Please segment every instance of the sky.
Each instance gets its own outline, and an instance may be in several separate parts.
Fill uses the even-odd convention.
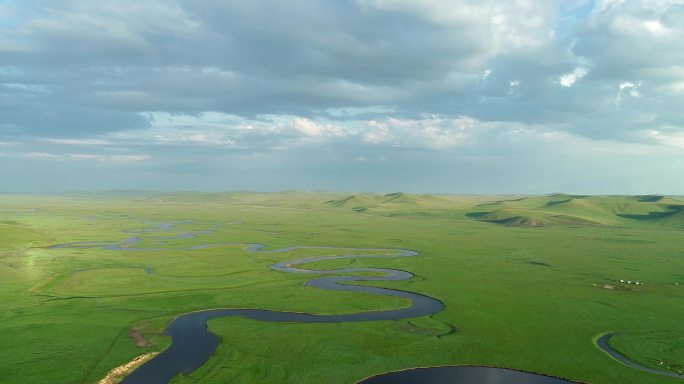
[[[592,194],[684,194],[684,0],[476,0],[219,1],[215,0],[0,0],[0,191],[38,193],[124,189],[169,191],[306,190],[443,193],[538,194],[557,192]]]

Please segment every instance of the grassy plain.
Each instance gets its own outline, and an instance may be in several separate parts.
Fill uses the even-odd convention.
[[[618,331],[611,344],[626,355],[648,366],[665,360],[675,367],[684,363],[684,343],[680,324],[684,314],[683,201],[661,196],[573,196],[560,194],[531,197],[388,195],[343,195],[331,193],[234,194],[175,194],[137,197],[66,196],[0,196],[0,346],[0,376],[2,383],[97,383],[108,371],[144,353],[163,349],[169,341],[160,334],[167,322],[180,313],[209,308],[258,308],[316,313],[344,313],[391,308],[407,305],[397,299],[358,293],[320,291],[302,285],[310,277],[273,271],[267,266],[278,261],[342,251],[313,249],[271,254],[246,253],[242,246],[220,246],[188,251],[110,251],[99,248],[49,249],[48,245],[80,241],[117,241],[136,235],[146,239],[136,246],[181,247],[207,243],[258,242],[274,248],[297,245],[415,249],[422,255],[412,258],[336,260],[309,263],[308,268],[332,268],[351,265],[401,269],[416,274],[409,282],[375,282],[371,285],[414,291],[443,300],[447,309],[430,317],[406,320],[336,324],[271,324],[236,318],[212,319],[209,328],[223,339],[214,357],[194,374],[176,379],[175,383],[352,383],[372,374],[416,366],[469,364],[499,366],[544,373],[590,383],[676,383],[680,380],[639,372],[615,362],[591,343],[599,333]],[[151,224],[177,222],[176,227],[134,234],[121,231],[153,228]],[[175,238],[177,234],[214,228],[216,232],[192,238]],[[131,329],[140,332],[150,345],[139,348],[129,335]],[[640,285],[618,283],[620,279],[644,282]]]

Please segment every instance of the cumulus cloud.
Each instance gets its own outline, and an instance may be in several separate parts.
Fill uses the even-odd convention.
[[[453,119],[445,118],[437,116],[425,119],[402,119],[390,118],[383,121],[373,120],[365,124],[364,140],[369,143],[390,145],[394,147],[437,149],[454,148],[465,145],[479,137],[493,125],[484,123],[472,118],[463,116]]]
[[[582,66],[578,66],[571,72],[563,75],[559,78],[559,82],[561,86],[566,87],[572,87],[576,81],[585,76],[589,73],[588,69]]]
[[[641,87],[641,82],[636,83],[628,81],[626,81],[619,84],[618,89],[617,95],[615,99],[615,106],[619,109],[623,101],[624,97],[638,98],[642,96],[638,89]]]
[[[308,137],[338,136],[343,136],[349,133],[342,128],[334,124],[318,124],[308,119],[300,117],[295,117],[292,122],[293,128],[304,135]]]
[[[336,172],[347,177],[361,171],[345,163],[388,164],[409,153],[415,160],[402,165],[416,174],[439,164],[479,164],[481,172],[512,172],[509,164],[555,160],[572,168],[573,153],[559,154],[564,145],[624,155],[639,151],[640,160],[655,166],[662,160],[673,166],[684,121],[684,0],[563,0],[558,2],[434,0],[421,2],[398,0],[220,2],[207,0],[89,2],[85,1],[9,0],[0,5],[0,142],[4,160],[35,165],[56,162],[75,172],[114,163],[146,171],[132,180],[156,180],[172,189],[177,180],[211,171],[223,174],[226,163],[242,163],[266,173],[270,167],[298,169],[302,180],[318,180]],[[236,188],[268,187],[268,182],[254,179]],[[302,160],[299,150],[318,158],[315,165]],[[370,186],[376,179],[369,175],[357,182]],[[607,157],[602,160],[607,174],[613,165]],[[652,148],[663,149],[657,157]]]

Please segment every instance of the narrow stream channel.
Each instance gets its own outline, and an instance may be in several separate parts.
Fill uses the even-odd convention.
[[[617,333],[606,333],[597,339],[596,344],[600,349],[619,362],[625,365],[635,369],[653,374],[678,378],[680,379],[684,379],[684,375],[669,371],[655,369],[643,366],[629,359],[611,347],[607,342]]]

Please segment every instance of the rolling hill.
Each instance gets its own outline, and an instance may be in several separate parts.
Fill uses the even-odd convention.
[[[505,197],[500,199],[485,201],[483,197],[471,196],[411,194],[397,192],[383,195],[375,194],[356,194],[338,197],[322,203],[325,208],[346,210],[359,213],[430,218],[469,219],[509,226],[524,226],[537,227],[553,225],[590,226],[657,224],[675,226],[684,226],[684,201],[671,197],[659,195],[615,196],[592,196],[557,193],[539,196]]]

